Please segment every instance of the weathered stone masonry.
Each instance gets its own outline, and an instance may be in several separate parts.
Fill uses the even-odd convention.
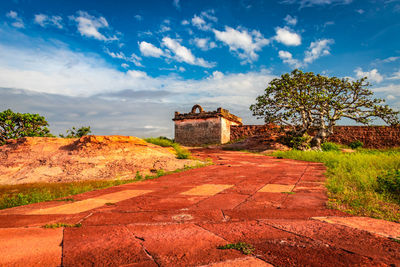
[[[392,126],[394,127],[386,126],[335,126],[333,135],[329,137],[328,141],[344,144],[348,144],[356,140],[363,141],[364,147],[371,148],[377,148],[400,147],[400,126]],[[268,125],[244,125],[240,126],[231,126],[231,140],[235,140],[240,138],[257,135],[271,135],[272,132],[276,133],[275,127]]]
[[[227,110],[219,108],[215,111],[207,112],[199,105],[194,105],[190,113],[181,114],[177,111],[173,120],[175,123],[175,141],[181,144],[191,146],[207,144],[222,144],[234,140],[255,135],[268,137],[270,139],[275,140],[286,133],[281,131],[279,126],[275,125],[242,125],[242,119],[232,114]],[[344,144],[348,144],[357,140],[363,142],[365,148],[377,148],[400,147],[400,126],[335,126],[333,135],[329,137],[328,141]],[[311,130],[310,134],[313,134]]]
[[[175,111],[175,116],[173,120],[175,123],[175,141],[181,144],[191,146],[206,144],[221,144],[229,142],[231,137],[230,131],[231,125],[242,125],[242,119],[232,114],[227,110],[220,108],[215,111],[207,112],[199,105],[194,105],[190,113],[179,114],[181,113]]]

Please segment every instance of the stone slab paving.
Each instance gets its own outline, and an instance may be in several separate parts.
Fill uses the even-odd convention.
[[[33,215],[56,214],[74,214],[83,212],[87,211],[103,206],[107,203],[114,203],[118,202],[138,196],[151,192],[151,190],[124,190],[117,192],[103,195],[96,197],[83,200],[71,203],[53,207],[49,208],[34,210],[27,213]]]
[[[386,237],[398,239],[400,240],[400,223],[388,222],[384,221],[367,217],[353,217],[349,218],[337,217],[314,217],[313,219],[322,221],[333,224],[338,224],[365,231]]]
[[[0,266],[225,266],[400,266],[400,244],[392,240],[398,236],[398,224],[367,218],[359,218],[326,208],[325,168],[322,164],[276,158],[240,152],[201,149],[192,151],[196,156],[213,159],[214,165],[144,181],[86,193],[74,196],[75,202],[45,202],[0,211]],[[220,250],[219,246],[242,241],[255,247],[252,255],[245,255],[235,250]],[[50,229],[39,228],[45,224],[58,222],[71,224],[82,223],[81,227]]]
[[[180,193],[184,195],[199,196],[213,196],[233,186],[234,185],[218,184],[205,184],[198,186],[191,189],[187,191]]]
[[[0,231],[0,266],[60,266],[61,264],[63,229],[20,228],[2,228]]]
[[[291,192],[295,186],[296,185],[292,185],[274,184],[267,184],[258,191],[259,192],[277,193]]]

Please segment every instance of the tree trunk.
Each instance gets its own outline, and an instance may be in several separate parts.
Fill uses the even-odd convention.
[[[311,148],[314,149],[320,150],[321,148],[321,144],[326,140],[327,134],[327,130],[323,128],[318,131],[318,132],[312,139],[310,143],[311,144]]]

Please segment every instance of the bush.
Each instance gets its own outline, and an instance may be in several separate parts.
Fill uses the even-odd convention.
[[[310,142],[312,138],[306,132],[304,135],[300,136],[297,135],[296,131],[287,131],[285,135],[281,137],[279,141],[283,144],[288,146],[297,150],[306,150],[310,149]]]
[[[389,171],[385,174],[377,177],[377,186],[376,191],[380,193],[384,193],[388,194],[398,202],[400,203],[400,170],[392,170],[394,171]]]
[[[170,139],[162,136],[161,136],[157,138],[149,138],[143,139],[147,142],[150,143],[164,147],[173,147],[176,152],[178,160],[179,159],[188,159],[190,156],[191,155],[189,151],[183,148],[177,143]]]
[[[310,149],[310,142],[312,138],[307,133],[302,136],[289,136],[288,139],[288,146],[298,150],[306,150]]]
[[[0,145],[4,144],[7,140],[11,139],[15,139],[23,137],[54,137],[50,133],[49,129],[47,128],[48,124],[44,117],[38,114],[22,113],[15,113],[10,109],[0,112]]]
[[[355,149],[360,148],[358,147],[363,147],[363,143],[361,141],[357,140],[355,141],[354,141],[349,144],[350,148]]]
[[[80,127],[82,128],[76,129],[75,127],[71,127],[73,128],[66,131],[66,135],[60,134],[59,136],[63,138],[79,138],[87,135],[92,132],[91,131],[90,126],[84,127],[86,126]]]
[[[324,151],[337,151],[339,150],[339,146],[337,144],[330,142],[325,142],[321,144],[321,149]]]

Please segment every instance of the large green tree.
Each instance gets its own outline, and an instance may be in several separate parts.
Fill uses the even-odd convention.
[[[311,129],[315,129],[316,133],[311,140],[311,146],[319,148],[322,142],[328,137],[333,134],[333,128],[341,118],[348,118],[363,124],[369,124],[373,118],[379,118],[389,125],[395,125],[399,123],[398,116],[399,112],[392,109],[387,105],[383,105],[384,100],[374,97],[366,77],[355,81],[352,81],[346,78],[328,77],[310,72],[303,73],[302,71],[296,69],[290,73],[283,74],[280,78],[273,79],[265,90],[264,94],[256,97],[256,103],[250,106],[250,109],[254,115],[265,120],[265,123],[274,123],[292,126],[296,131],[297,136],[301,136]]]
[[[43,137],[52,137],[48,128],[47,129],[48,123],[44,117],[38,114],[22,113],[15,113],[10,109],[0,112],[0,145],[4,144],[8,139],[16,139],[22,137],[32,137],[36,136]]]

